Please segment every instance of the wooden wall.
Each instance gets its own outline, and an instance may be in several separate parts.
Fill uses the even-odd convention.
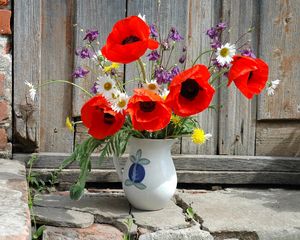
[[[233,155],[246,156],[285,156],[295,160],[300,156],[300,69],[298,65],[300,58],[300,29],[298,25],[300,21],[300,2],[296,0],[160,0],[161,6],[154,0],[50,0],[19,0],[14,2],[14,128],[14,152],[35,152],[70,153],[73,149],[74,145],[86,137],[85,129],[79,125],[74,134],[67,131],[65,127],[65,117],[70,116],[76,118],[80,117],[80,109],[86,98],[77,89],[73,89],[68,85],[53,85],[40,90],[36,103],[30,100],[23,82],[26,80],[35,84],[41,84],[51,79],[65,79],[70,80],[73,69],[80,64],[80,60],[74,57],[74,50],[81,45],[82,33],[79,28],[97,28],[100,33],[100,45],[104,44],[106,37],[117,20],[129,15],[145,14],[148,23],[159,21],[161,34],[166,34],[171,26],[175,26],[185,38],[180,46],[186,45],[188,49],[187,60],[190,64],[200,51],[209,49],[209,39],[205,35],[205,31],[222,19],[230,24],[231,29],[228,39],[233,42],[252,25],[256,28],[249,37],[258,56],[264,59],[270,66],[270,80],[280,79],[281,82],[274,96],[267,96],[265,92],[260,96],[249,102],[233,85],[228,89],[221,89],[215,96],[212,104],[219,107],[219,111],[207,110],[197,116],[203,128],[208,132],[212,133],[213,137],[207,144],[200,146],[192,144],[189,138],[183,138],[174,146],[173,153],[185,157],[193,156],[192,161],[208,155],[220,159],[215,155],[229,156]],[[124,68],[125,81],[135,74],[135,67],[130,64]],[[83,80],[73,80],[78,84],[89,88],[93,79]],[[181,51],[180,47],[171,60],[177,62]],[[223,162],[223,170],[227,171],[227,165]],[[206,63],[205,57],[200,62]],[[200,159],[198,164],[205,164]],[[44,163],[44,167],[51,163]],[[187,178],[182,176],[182,181]]]

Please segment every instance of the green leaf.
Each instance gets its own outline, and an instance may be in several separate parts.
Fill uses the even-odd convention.
[[[194,215],[195,215],[194,211],[192,207],[188,207],[186,210],[186,212],[189,218],[194,219]]]
[[[136,159],[139,160],[141,158],[142,154],[142,150],[140,149],[138,149],[136,153]]]
[[[77,184],[72,185],[70,189],[70,198],[74,200],[79,200],[82,196],[84,192],[84,186],[79,185],[81,184],[75,183]]]
[[[43,234],[43,233],[46,228],[46,227],[47,226],[43,225],[39,227],[34,233],[32,237],[32,239],[36,240],[40,238]]]
[[[144,184],[140,183],[134,183],[134,186],[141,190],[147,189],[146,188],[146,186]]]
[[[131,180],[127,179],[126,179],[124,184],[127,186],[132,186],[133,184],[133,182]]]
[[[131,155],[129,156],[131,157],[129,157],[132,163],[136,163],[137,161],[135,156]]]
[[[146,158],[142,158],[137,162],[142,165],[146,165],[150,164],[150,160]]]

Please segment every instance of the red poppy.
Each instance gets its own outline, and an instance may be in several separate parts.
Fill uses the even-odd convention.
[[[88,133],[97,139],[103,139],[108,136],[110,136],[120,130],[125,120],[125,116],[112,110],[107,101],[102,95],[97,95],[90,99],[85,103],[81,109],[81,118],[85,126],[89,129]]]
[[[250,100],[255,94],[259,94],[263,90],[268,79],[268,65],[262,60],[257,58],[255,59],[250,57],[244,56],[234,56],[233,59],[232,66],[230,69],[228,76],[229,81],[228,82],[228,87],[233,81],[237,87],[242,93],[245,96]]]
[[[212,99],[215,92],[214,88],[208,83],[209,77],[210,79],[210,74],[206,66],[198,64],[193,67],[182,72],[173,78],[169,87],[170,92],[166,100],[166,104],[171,107],[175,114],[180,116],[185,117],[196,114],[206,109],[209,105]]]
[[[113,28],[107,39],[106,45],[101,49],[102,53],[105,57],[111,61],[125,64],[136,60],[142,56],[146,51],[149,48],[153,50],[159,47],[159,43],[154,40],[149,38],[150,34],[150,28],[143,20],[136,16],[131,16],[116,22]]]
[[[132,122],[134,129],[139,131],[146,130],[152,132],[160,130],[167,126],[170,121],[172,110],[164,104],[164,100],[158,95],[150,90],[144,89],[135,89],[134,94],[129,101],[127,110],[131,117]]]

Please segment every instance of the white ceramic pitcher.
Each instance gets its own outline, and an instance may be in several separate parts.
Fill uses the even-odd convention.
[[[125,194],[128,200],[135,208],[143,210],[158,210],[164,208],[173,196],[175,192],[177,184],[177,178],[176,171],[171,154],[171,147],[176,140],[172,139],[146,139],[130,138],[129,143],[129,156],[123,170],[121,169],[118,158],[114,156],[113,159],[114,164],[120,179],[122,183]]]

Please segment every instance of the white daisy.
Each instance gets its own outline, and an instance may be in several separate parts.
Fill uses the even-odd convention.
[[[275,80],[274,80],[268,83],[267,92],[268,96],[273,96],[275,92],[275,90],[279,84],[281,80],[277,79]]]
[[[97,92],[102,94],[106,97],[110,98],[111,96],[111,94],[115,86],[115,81],[109,76],[103,76],[98,78],[98,81],[96,81],[96,85],[95,87],[97,91]]]
[[[227,63],[228,65],[233,60],[233,56],[234,56],[236,52],[236,48],[234,44],[230,45],[231,44],[227,43],[226,44],[221,46],[221,47],[217,49],[217,54],[216,52],[217,58],[217,60],[220,65],[223,66]]]
[[[116,112],[122,113],[125,109],[126,110],[129,98],[127,94],[125,93],[119,93],[119,94],[116,99],[111,100],[112,102],[112,109]]]
[[[146,18],[145,15],[141,15],[141,12],[140,14],[139,12],[138,17],[144,21],[145,22],[146,22]]]
[[[160,94],[161,97],[165,100],[167,97],[170,91],[165,88],[164,90],[163,88],[163,90]]]
[[[157,82],[155,81],[157,80],[153,80],[147,81],[146,79],[146,84],[144,84],[143,88],[144,86],[144,88],[152,91],[158,93],[160,89],[160,88]]]
[[[34,101],[36,96],[36,90],[33,84],[29,82],[26,80],[25,82],[25,86],[26,85],[30,88],[29,91],[30,99],[31,97],[32,101]]]

